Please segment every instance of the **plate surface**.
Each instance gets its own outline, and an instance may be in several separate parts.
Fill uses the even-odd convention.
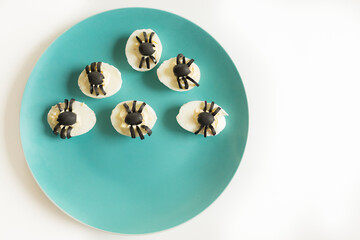
[[[127,8],[109,11],[93,16],[79,23],[60,36],[45,52],[37,63],[28,81],[23,97],[21,111],[21,138],[26,159],[35,179],[46,194],[58,207],[76,219],[91,226],[107,231],[130,234],[160,231],[182,223],[197,215],[212,203],[223,191],[233,176],[241,160],[246,143],[248,128],[248,108],[244,87],[235,66],[223,48],[206,32],[196,25],[185,19],[170,13],[153,9],[135,8]],[[159,35],[163,45],[163,52],[160,63],[181,53],[190,58],[194,58],[201,71],[200,87],[184,92],[171,91],[157,79],[156,70],[159,65],[151,71],[143,73],[134,71],[128,64],[125,57],[125,46],[127,39],[134,29],[151,28]],[[78,101],[84,102],[96,113],[97,123],[89,133],[67,140],[63,140],[53,134],[47,123],[46,116],[51,106],[64,100],[64,98],[74,98]],[[176,116],[182,104],[194,100],[214,101],[229,113],[225,130],[215,137],[204,138],[183,130],[176,121]],[[142,140],[128,138],[117,133],[111,125],[110,116],[112,109],[120,102],[133,99],[144,101],[156,111],[158,119],[153,129],[153,135]],[[105,99],[93,99],[84,95],[77,86],[77,78],[86,65],[94,61],[102,61],[116,66],[122,72],[123,84],[119,92],[113,96]]]

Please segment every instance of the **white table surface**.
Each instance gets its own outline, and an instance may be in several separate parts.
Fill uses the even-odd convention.
[[[239,1],[235,0],[209,1],[184,0],[180,1],[153,0],[125,1],[105,0],[20,1],[0,0],[1,39],[0,79],[0,130],[1,134],[0,145],[0,239],[59,239],[63,240],[104,239],[140,240],[153,239],[163,240],[272,239],[288,240],[305,239],[360,239],[360,26],[360,1],[334,0],[306,0],[302,1],[268,0]],[[250,110],[250,132],[244,157],[234,178],[224,192],[209,208],[193,219],[177,227],[157,233],[142,235],[123,235],[105,232],[82,225],[66,215],[49,201],[37,185],[28,168],[21,148],[19,132],[19,113],[22,94],[28,77],[37,60],[48,46],[63,32],[78,22],[94,14],[111,9],[134,6],[153,7],[176,13],[196,23],[213,35],[227,51],[235,63],[241,75],[247,92]]]

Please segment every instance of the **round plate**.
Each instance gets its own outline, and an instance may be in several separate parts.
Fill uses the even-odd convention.
[[[28,81],[23,97],[21,111],[21,138],[26,159],[35,179],[46,194],[58,207],[76,219],[91,226],[107,231],[130,234],[155,232],[169,228],[184,222],[197,215],[212,203],[223,191],[233,176],[241,160],[246,143],[248,128],[248,108],[244,87],[235,66],[225,51],[209,34],[193,23],[174,14],[153,9],[137,8],[127,8],[109,11],[91,17],[79,23],[60,36],[45,52],[37,63]],[[156,68],[148,72],[136,72],[129,66],[125,57],[125,45],[128,38],[135,29],[152,28],[159,36],[163,45],[163,52],[160,63],[181,53],[190,58],[194,58],[201,71],[200,87],[195,88],[188,92],[176,92],[169,89],[157,79]],[[66,99],[74,98],[78,101],[84,102],[96,113],[97,123],[89,133],[66,140],[61,139],[53,134],[47,122],[47,114],[51,106]],[[195,100],[214,101],[229,113],[226,128],[218,136],[205,138],[186,131],[179,126],[176,120],[176,116],[182,104]],[[140,100],[149,104],[155,111],[158,117],[151,136],[146,136],[144,141],[119,135],[112,126],[110,120],[111,111],[120,102],[126,100]],[[102,61],[115,66],[122,72],[123,84],[119,92],[111,97],[103,99],[93,99],[84,95],[77,85],[77,78],[86,65],[94,61]]]

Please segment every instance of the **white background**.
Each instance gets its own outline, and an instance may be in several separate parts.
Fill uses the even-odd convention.
[[[104,239],[139,240],[156,239],[160,240],[275,239],[360,239],[360,32],[360,1],[302,0],[295,1],[275,0],[238,1],[234,0],[208,1],[185,0],[177,1],[156,0],[126,1],[104,0],[20,1],[0,0],[0,54],[0,116],[1,122],[0,157],[0,239],[59,239],[63,240]],[[36,184],[26,164],[20,144],[19,129],[19,113],[22,93],[32,68],[45,49],[63,32],[78,22],[94,14],[107,10],[131,6],[153,7],[176,13],[196,23],[213,35],[227,51],[234,61],[242,77],[248,96],[250,111],[250,129],[248,143],[243,159],[235,176],[223,194],[204,212],[184,224],[162,232],[144,235],[122,235],[100,231],[81,224],[66,215],[49,201]]]

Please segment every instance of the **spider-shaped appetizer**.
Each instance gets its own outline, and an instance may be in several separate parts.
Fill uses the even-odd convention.
[[[86,95],[90,97],[99,99],[109,97],[113,95],[119,91],[122,84],[122,80],[120,71],[115,67],[107,63],[103,62],[92,62],[91,64],[86,66],[79,76],[78,81],[78,85],[81,91]]]
[[[209,105],[207,101],[192,101],[183,105],[180,109],[179,113],[176,118],[180,126],[186,130],[196,134],[197,135],[200,133],[204,135],[204,137],[217,135],[225,128],[226,124],[225,116],[229,115],[221,107],[212,102]]]
[[[139,68],[141,68],[145,60],[147,69],[150,69],[150,59],[155,63],[153,64],[157,64],[157,60],[156,59],[153,55],[155,51],[155,46],[152,42],[152,39],[155,33],[153,32],[151,32],[149,37],[148,39],[147,34],[145,31],[143,32],[144,40],[143,42],[137,35],[136,38],[140,44],[139,47],[139,51],[142,55],[142,57],[140,61]]]
[[[51,107],[50,111],[48,112],[47,119],[49,125],[55,135],[58,135],[60,132],[60,137],[63,139],[69,138],[84,134],[92,129],[96,122],[96,117],[94,112],[84,103],[79,102],[72,99],[69,102],[67,98],[63,102],[59,103]]]
[[[170,89],[176,91],[182,92],[184,91],[188,91],[192,89],[196,86],[199,87],[200,75],[200,69],[196,64],[193,59],[186,58],[183,54],[180,53],[175,57],[164,61],[157,70],[157,75],[159,80],[166,86]]]
[[[103,87],[104,80],[104,76],[101,70],[101,66],[102,62],[94,62],[90,64],[90,68],[88,64],[85,68],[86,73],[89,81],[90,87],[90,94],[92,94],[94,90],[97,97],[99,95],[99,91],[98,90],[99,88],[103,95],[106,95],[106,93]]]
[[[123,105],[128,113],[125,118],[125,121],[129,126],[131,137],[134,138],[136,137],[134,127],[135,126],[137,132],[141,139],[143,141],[144,137],[140,127],[146,130],[146,131],[149,137],[152,133],[152,131],[148,126],[144,125],[140,125],[143,121],[143,117],[141,113],[146,105],[144,101],[138,110],[136,112],[136,100],[134,100],[132,104],[132,108],[130,111],[130,107],[126,104],[128,103],[123,103]]]
[[[158,63],[161,57],[162,49],[162,45],[159,37],[155,31],[151,29],[138,29],[133,32],[129,37],[126,44],[125,49],[125,53],[127,60],[129,64],[134,70],[142,72],[149,71],[155,67]]]
[[[201,125],[199,129],[195,132],[196,136],[204,127],[204,137],[208,136],[207,135],[207,128],[210,128],[212,135],[215,136],[216,134],[216,132],[212,124],[214,122],[215,118],[215,116],[221,109],[222,108],[218,107],[213,111],[214,104],[213,100],[211,103],[208,112],[207,111],[207,101],[205,101],[205,105],[203,111],[198,116],[197,120],[200,125]]]
[[[183,81],[185,89],[188,89],[189,87],[188,80],[195,84],[198,88],[199,85],[194,79],[187,75],[191,74],[189,73],[191,72],[190,69],[191,64],[194,62],[194,59],[189,60],[187,64],[186,61],[186,59],[184,55],[182,54],[178,54],[176,60],[176,64],[173,69],[173,72],[177,78],[177,82],[180,89],[183,89],[183,87],[181,83],[181,79]],[[182,58],[182,62],[181,64],[181,60]]]
[[[113,110],[111,116],[111,122],[116,131],[123,135],[128,136],[132,138],[139,136],[142,141],[146,133],[149,137],[152,133],[152,129],[155,123],[157,118],[155,112],[149,105],[144,102],[133,100],[129,101],[125,101],[118,104]]]
[[[76,124],[77,117],[76,113],[72,112],[73,102],[74,104],[75,99],[71,99],[70,102],[66,99],[64,100],[65,106],[63,109],[59,103],[57,105],[58,109],[60,112],[57,119],[58,124],[54,127],[53,132],[56,135],[60,134],[58,133],[61,128],[60,137],[63,139],[67,138],[71,138],[71,130],[73,129],[72,125]]]

